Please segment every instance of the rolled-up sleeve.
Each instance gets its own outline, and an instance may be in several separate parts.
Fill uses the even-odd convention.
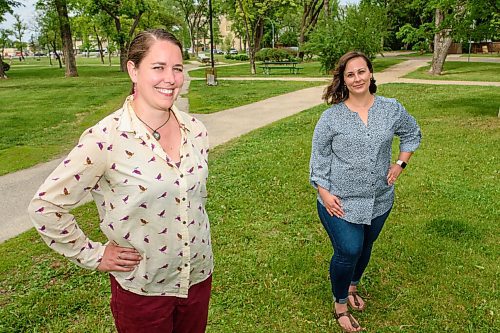
[[[332,144],[333,132],[329,124],[328,118],[330,113],[327,111],[322,114],[315,128],[312,141],[312,147],[310,163],[310,182],[312,186],[316,188],[319,186],[328,190],[330,186],[330,177],[332,157],[333,152],[332,149]]]
[[[107,142],[103,135],[97,135],[97,129],[90,129],[82,135],[78,144],[44,182],[35,195],[28,208],[28,212],[33,224],[46,243],[54,250],[80,266],[94,270],[99,264],[105,248],[101,243],[91,241],[78,226],[74,216],[70,213],[71,209],[76,207],[93,189],[95,190],[99,180],[105,171]]]
[[[395,124],[395,133],[400,139],[400,145],[399,147],[401,152],[413,152],[419,147],[421,140],[421,131],[414,117],[410,115],[402,105],[398,102],[399,114],[400,112],[399,120]]]

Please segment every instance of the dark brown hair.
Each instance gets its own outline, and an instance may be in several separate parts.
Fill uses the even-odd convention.
[[[182,54],[183,49],[182,45],[178,39],[172,34],[163,29],[152,29],[143,31],[137,34],[130,44],[127,57],[127,61],[132,61],[136,67],[139,67],[141,62],[146,56],[153,42],[159,40],[168,41],[178,46]],[[134,85],[132,84],[131,94],[135,93],[134,92]]]
[[[347,62],[353,59],[358,57],[363,58],[366,62],[369,70],[373,75],[373,68],[372,64],[370,60],[366,55],[361,52],[354,51],[350,51],[342,56],[339,60],[335,69],[333,73],[333,79],[330,85],[327,86],[323,95],[323,99],[325,100],[327,104],[337,104],[341,102],[346,100],[349,96],[349,91],[345,85],[344,78],[344,74]],[[377,91],[377,87],[373,78],[371,78],[369,88],[369,92],[373,94]]]

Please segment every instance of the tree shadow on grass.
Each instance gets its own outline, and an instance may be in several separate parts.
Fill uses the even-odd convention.
[[[427,230],[431,231],[434,234],[441,237],[457,241],[476,240],[481,239],[483,235],[481,228],[474,227],[464,221],[438,218],[439,219],[434,219],[426,223]]]

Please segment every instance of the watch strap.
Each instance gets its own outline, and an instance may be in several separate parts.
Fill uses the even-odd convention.
[[[397,160],[396,163],[397,164],[403,169],[407,166],[407,163],[401,160]]]

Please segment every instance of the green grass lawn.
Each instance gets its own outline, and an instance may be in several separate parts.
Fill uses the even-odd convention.
[[[17,65],[8,72],[9,80],[0,80],[0,127],[2,131],[0,138],[0,175],[28,167],[41,162],[50,160],[67,150],[74,145],[83,130],[118,108],[130,89],[130,82],[127,74],[120,72],[118,66],[78,66],[79,78],[64,78],[64,69],[54,68],[43,66]]]
[[[235,107],[252,103],[263,99],[318,85],[326,85],[327,82],[308,82],[286,81],[229,81],[219,80],[217,86],[207,86],[204,80],[193,80],[190,84],[189,91],[187,95],[189,100],[190,112],[197,113],[211,113]]]
[[[233,77],[237,76],[246,77],[250,76],[265,77],[324,77],[329,78],[332,74],[326,74],[321,71],[321,66],[319,62],[305,62],[298,64],[298,67],[303,67],[299,74],[289,74],[287,70],[283,70],[275,71],[268,75],[263,74],[262,70],[259,66],[260,62],[256,62],[256,66],[257,74],[253,76],[250,72],[250,64],[248,63],[237,65],[216,67],[217,75],[219,77]],[[382,71],[387,68],[403,61],[395,57],[388,57],[386,58],[378,58],[373,61],[373,64],[375,73]],[[205,70],[203,69],[189,71],[189,75],[196,78],[205,77]]]
[[[130,90],[130,82],[127,74],[119,71],[118,63],[111,66],[99,64],[99,58],[78,58],[79,78],[64,78],[64,70],[55,65],[50,68],[47,57],[43,59],[47,64],[28,58],[27,62],[14,63],[8,73],[9,80],[0,80],[0,125],[2,132],[0,139],[0,175],[5,174],[51,160],[69,150],[77,141],[79,136],[84,130],[121,106],[125,97]],[[270,82],[220,82],[219,87],[209,87],[200,82],[192,82],[191,106],[194,111],[202,113],[214,112],[262,99],[322,83],[300,82],[282,82],[278,84]]]
[[[472,57],[487,58],[493,58],[500,57],[500,53],[498,52],[494,53],[487,53],[489,54],[475,53],[477,54],[471,53],[470,55],[471,59]],[[469,57],[469,54],[467,53],[465,53],[460,56],[461,57],[465,57],[465,58]]]
[[[479,81],[500,82],[500,63],[474,62],[460,62],[446,61],[444,65],[444,70],[443,74],[436,76],[428,74],[429,66],[422,67],[415,71],[404,76],[405,78],[422,79],[443,80],[466,81]]]
[[[367,296],[367,310],[356,316],[369,332],[498,332],[500,299],[497,283],[500,271],[498,265],[500,234],[498,224],[500,202],[498,148],[500,144],[500,120],[497,116],[500,99],[498,88],[400,84],[379,86],[379,94],[398,98],[417,119],[423,131],[423,143],[398,181],[396,204],[376,245],[361,288]],[[331,245],[315,213],[315,193],[308,183],[308,166],[312,132],[324,106],[320,106],[265,127],[211,150],[208,210],[212,226],[212,237],[216,263],[208,332],[244,332],[323,333],[340,331],[331,315],[332,302],[328,274]],[[32,230],[0,245],[0,332],[114,332],[109,305],[109,284],[107,275],[78,268],[50,250]],[[97,211],[90,203],[74,211],[81,226],[94,240],[104,240],[98,229]]]

